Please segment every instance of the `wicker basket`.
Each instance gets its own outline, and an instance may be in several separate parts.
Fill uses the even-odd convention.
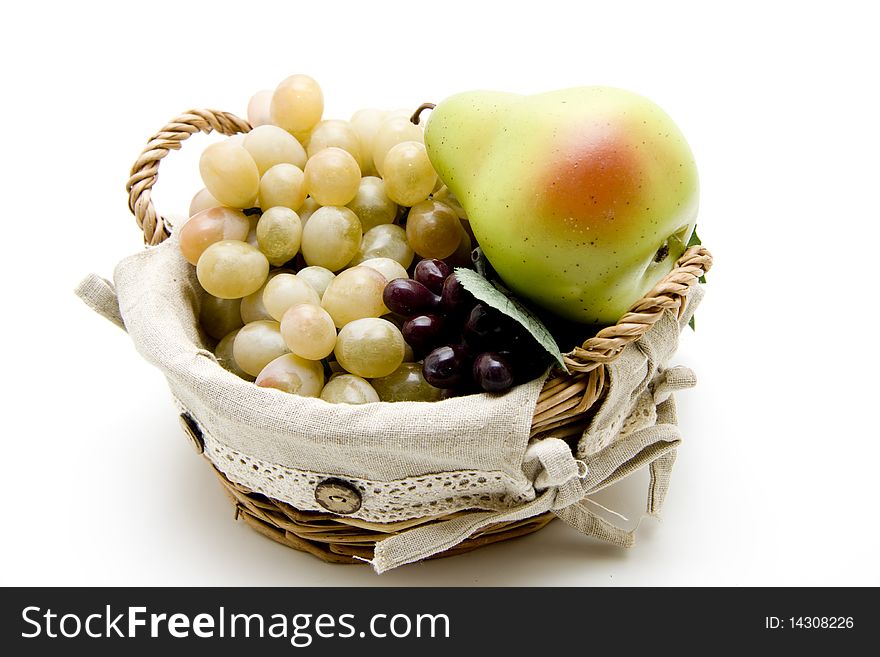
[[[535,407],[530,437],[577,438],[592,418],[591,411],[605,391],[607,376],[606,367],[620,355],[626,346],[642,337],[667,311],[678,317],[682,314],[689,291],[711,266],[712,258],[704,247],[691,247],[680,259],[673,270],[613,326],[604,328],[564,357],[570,374],[555,373],[546,380]],[[467,514],[467,511],[389,523],[376,523],[329,513],[303,511],[232,482],[211,464],[235,507],[235,516],[266,536],[278,542],[334,563],[359,563],[371,558],[377,542],[405,530]],[[151,138],[132,168],[128,183],[129,207],[142,231],[146,245],[157,245],[169,236],[168,224],[155,212],[150,191],[157,180],[159,162],[172,150],[179,149],[182,142],[194,133],[215,131],[227,135],[248,132],[251,128],[247,122],[229,113],[210,110],[192,110],[175,118]],[[483,528],[459,544],[434,556],[449,556],[539,530],[555,517],[553,513],[546,513],[513,522],[502,522]],[[203,453],[204,443],[198,426],[185,413],[181,417],[184,429],[198,452]]]

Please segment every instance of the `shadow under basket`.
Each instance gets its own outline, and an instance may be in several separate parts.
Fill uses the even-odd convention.
[[[614,325],[603,329],[564,356],[569,372],[555,371],[546,379],[536,401],[528,435],[529,445],[551,441],[563,442],[576,452],[578,440],[594,418],[596,406],[608,393],[610,382],[609,367],[634,343],[642,339],[662,317],[683,318],[688,295],[712,264],[711,254],[698,245],[687,250],[672,271]],[[309,553],[325,561],[335,563],[360,563],[374,558],[376,544],[407,531],[449,521],[463,520],[480,510],[465,509],[439,515],[380,523],[348,516],[346,512],[361,505],[357,488],[348,485],[344,477],[322,481],[315,495],[318,502],[326,511],[302,510],[234,482],[212,463],[211,465],[235,507],[235,515],[258,532],[286,546]],[[217,131],[227,136],[250,131],[248,123],[232,114],[210,110],[192,110],[178,117],[153,136],[132,169],[128,184],[129,206],[149,246],[158,245],[170,235],[165,220],[155,212],[151,199],[151,190],[156,181],[159,161],[193,133]],[[603,537],[604,526],[598,519],[590,532],[584,528],[584,522],[565,517],[558,496],[555,504],[533,515],[484,524],[455,544],[426,557],[433,558],[457,555],[483,546],[535,532],[559,515],[585,533]],[[671,453],[656,451],[656,461],[646,458],[637,461],[642,465],[651,463],[652,485],[657,478],[665,488],[677,442],[670,440]],[[181,417],[184,429],[199,454],[205,451],[205,440],[199,425],[185,412]],[[630,473],[626,462],[609,465],[604,485]],[[658,509],[663,497],[661,493],[648,503]],[[648,389],[657,397],[657,384],[653,381]],[[539,455],[539,462],[550,468],[545,459]]]

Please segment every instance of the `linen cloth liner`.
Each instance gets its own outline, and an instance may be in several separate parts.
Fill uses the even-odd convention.
[[[701,286],[692,287],[684,314],[678,321],[668,312],[638,341],[628,346],[610,366],[607,392],[573,454],[565,441],[551,438],[529,444],[528,436],[534,409],[544,378],[519,386],[502,396],[472,395],[435,402],[406,402],[359,405],[333,404],[255,386],[220,368],[197,326],[199,303],[204,294],[173,237],[121,261],[114,272],[114,285],[95,275],[87,276],[75,291],[91,308],[127,330],[140,354],[164,372],[174,395],[212,438],[227,448],[297,474],[348,477],[362,481],[363,506],[354,516],[372,520],[393,508],[411,518],[466,509],[482,509],[451,520],[415,527],[378,543],[372,563],[378,573],[424,558],[453,546],[487,525],[526,518],[550,511],[581,532],[621,546],[633,545],[633,534],[611,524],[586,507],[585,497],[650,464],[651,472],[647,513],[660,513],[679,439],[672,391],[694,385],[693,373],[686,368],[665,369],[680,335],[703,295]],[[381,493],[392,482],[425,479],[426,475],[457,476],[464,471],[484,481],[451,498],[442,486],[417,490],[410,508],[391,507]],[[656,407],[656,423],[621,436],[620,431],[635,406],[646,401]],[[219,459],[213,464],[233,480],[259,492],[259,471],[245,482]],[[297,509],[324,511],[313,499],[310,508],[299,495]]]

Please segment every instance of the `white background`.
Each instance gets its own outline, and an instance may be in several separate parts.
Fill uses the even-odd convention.
[[[876,24],[859,3],[735,3],[725,10],[715,3],[460,3],[448,1],[420,3],[265,3],[261,2],[17,3],[6,8],[0,50],[4,94],[0,152],[4,235],[2,350],[4,377],[0,482],[4,491],[1,584],[176,585],[879,585],[877,271],[880,230],[880,114]],[[662,522],[644,520],[634,550],[622,551],[583,537],[559,522],[530,537],[377,576],[367,567],[330,565],[272,543],[238,523],[210,468],[186,443],[162,376],[137,355],[126,335],[85,308],[71,290],[88,271],[110,276],[116,261],[142,247],[124,189],[129,168],[149,136],[175,114],[191,107],[212,107],[243,114],[250,94],[299,71],[315,76],[325,91],[327,118],[346,118],[360,106],[410,107],[463,90],[485,88],[529,93],[585,84],[611,84],[644,93],[666,108],[687,135],[698,160],[702,182],[700,234],[716,259],[695,334],[686,334],[677,359],[698,371],[699,387],[678,396],[684,438]],[[161,212],[183,214],[198,187],[197,154],[211,139],[199,136],[165,160],[155,197]],[[597,497],[635,522],[643,509],[644,476]]]

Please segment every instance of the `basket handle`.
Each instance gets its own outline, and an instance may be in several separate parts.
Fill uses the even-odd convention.
[[[129,207],[144,235],[144,242],[149,245],[157,245],[166,239],[169,235],[165,220],[157,214],[151,199],[151,189],[157,180],[159,161],[167,155],[170,150],[178,150],[185,139],[198,132],[208,134],[215,131],[228,136],[248,132],[252,129],[249,123],[233,114],[209,109],[202,110],[190,110],[172,119],[158,132],[152,136],[132,167],[126,189],[129,195]]]
[[[670,310],[679,318],[684,311],[686,298],[689,290],[712,266],[712,256],[704,246],[693,246],[687,250],[677,262],[674,269],[657,283],[653,289],[631,307],[616,324],[605,328],[563,357],[567,366],[571,372],[588,372],[614,360],[626,346],[642,337],[663,315],[666,310]]]

